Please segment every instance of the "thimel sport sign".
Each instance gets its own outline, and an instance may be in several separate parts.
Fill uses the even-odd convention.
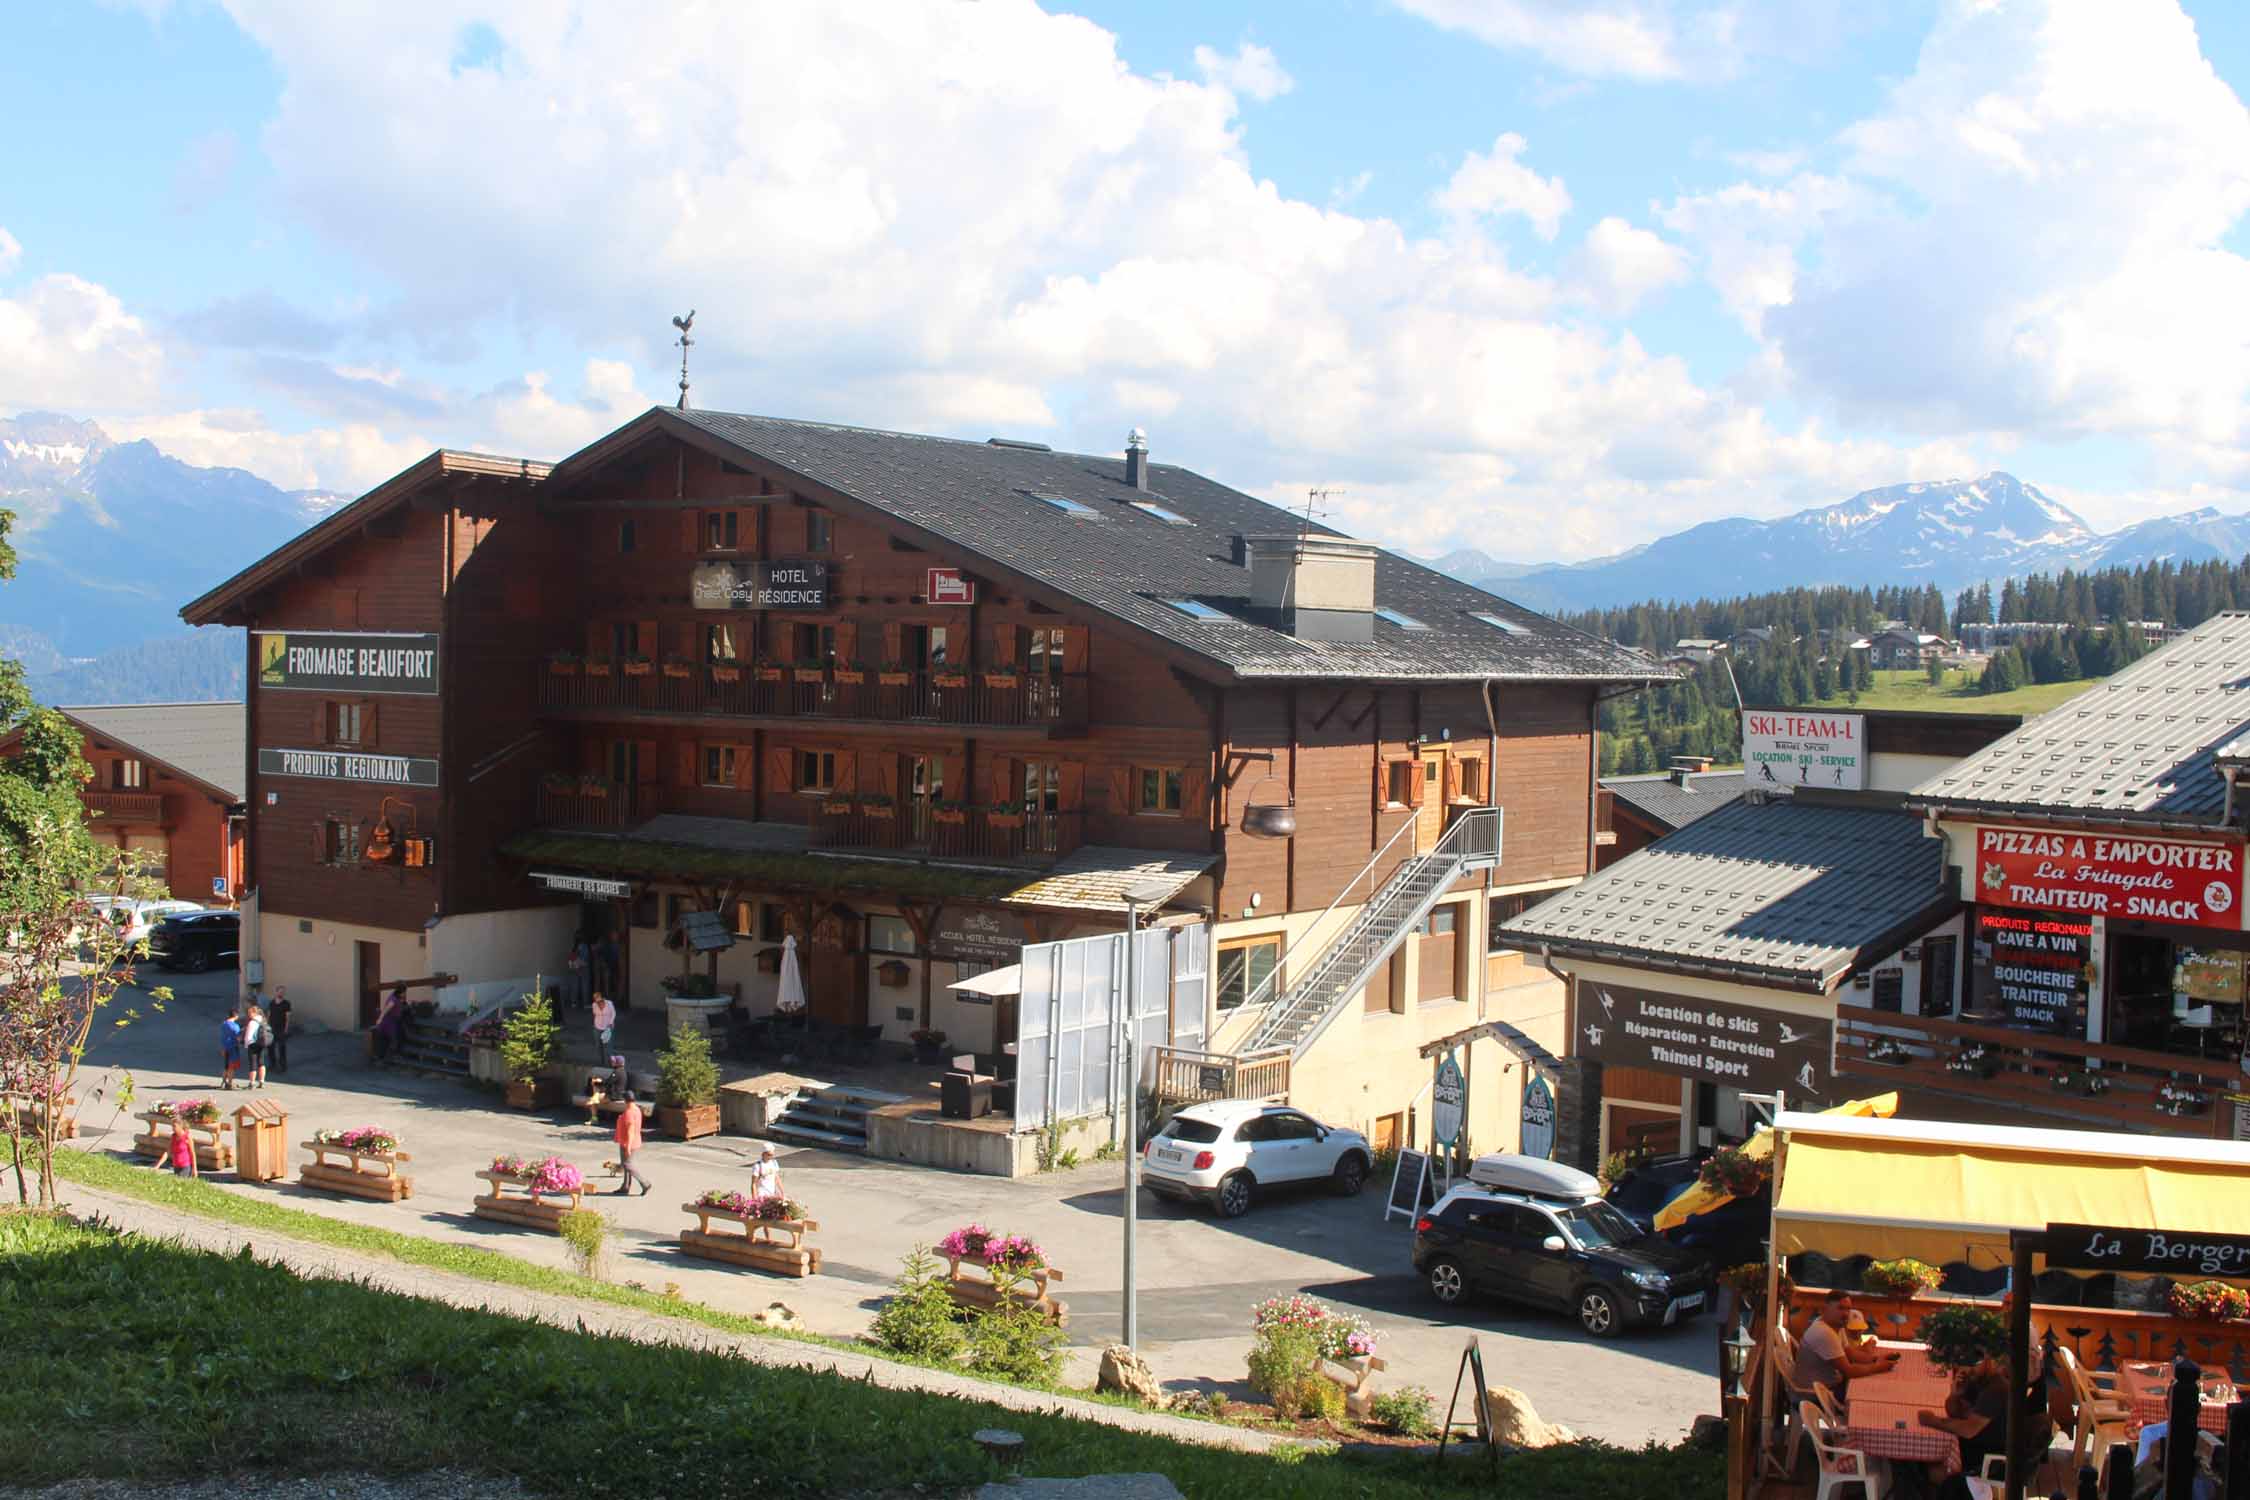
[[[438,693],[438,636],[434,634],[383,634],[291,631],[257,633],[258,687],[281,689],[431,695]]]
[[[300,777],[327,781],[432,788],[438,786],[439,762],[431,758],[339,751],[260,748],[257,756],[260,775]]]
[[[1975,898],[1982,903],[2051,912],[2239,929],[2240,907],[2243,891],[2242,849],[2239,845],[2132,836],[2115,837],[2000,826],[1981,826],[1976,839]]]

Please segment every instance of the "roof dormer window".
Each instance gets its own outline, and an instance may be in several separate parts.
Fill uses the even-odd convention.
[[[1163,506],[1151,502],[1135,500],[1129,503],[1136,509],[1170,525],[1187,526],[1194,524],[1190,519]]]
[[[1392,608],[1378,607],[1374,612],[1378,617],[1403,630],[1412,631],[1425,631],[1430,628],[1426,623]]]
[[[1527,633],[1526,627],[1522,624],[1488,612],[1471,612],[1471,618],[1512,635],[1522,635]]]
[[[1093,519],[1097,513],[1093,508],[1073,499],[1044,492],[1025,491],[1028,496],[1073,519]]]

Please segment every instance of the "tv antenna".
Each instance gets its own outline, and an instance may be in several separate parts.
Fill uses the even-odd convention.
[[[689,389],[688,366],[689,351],[693,342],[690,333],[696,313],[693,308],[684,316],[675,316],[670,320],[679,333],[676,341],[681,351],[681,369],[678,387],[679,391],[678,410],[688,409],[688,393]]]
[[[1300,534],[1301,541],[1309,535],[1311,523],[1315,517],[1324,517],[1329,513],[1328,500],[1349,493],[1342,488],[1317,486],[1308,488]]]

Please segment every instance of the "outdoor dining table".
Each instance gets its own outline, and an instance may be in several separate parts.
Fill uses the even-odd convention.
[[[2170,1413],[2170,1393],[2173,1383],[2173,1369],[2169,1363],[2127,1362],[2119,1368],[2119,1382],[2135,1417],[2143,1424],[2168,1422]],[[2226,1413],[2234,1395],[2231,1380],[2221,1388],[2208,1378],[2201,1393],[2197,1424],[2200,1429],[2223,1436],[2226,1428]]]
[[[1900,1363],[1886,1373],[1851,1378],[1846,1390],[1845,1419],[1838,1446],[1858,1450],[1873,1459],[1941,1465],[1945,1474],[1961,1472],[1962,1464],[1959,1439],[1952,1434],[1920,1423],[1922,1411],[1942,1411],[1953,1386],[1948,1373],[1930,1361],[1926,1344],[1878,1340],[1879,1351],[1900,1353]]]

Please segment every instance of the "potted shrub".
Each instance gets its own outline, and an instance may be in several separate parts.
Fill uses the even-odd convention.
[[[1770,1177],[1771,1157],[1752,1156],[1740,1148],[1728,1146],[1716,1152],[1702,1164],[1698,1171],[1699,1182],[1706,1187],[1740,1199],[1753,1196],[1765,1186]]]
[[[551,1004],[542,993],[526,995],[523,1003],[505,1022],[500,1051],[507,1077],[506,1100],[510,1107],[526,1110],[552,1108],[562,1100],[560,1080],[542,1073],[553,1060],[560,1043],[560,1029],[553,1016]]]
[[[988,811],[987,820],[991,826],[999,828],[1020,828],[1024,821],[1024,805],[1019,802],[1004,802],[993,805]]]
[[[1971,1369],[1988,1359],[2005,1357],[2008,1347],[2006,1324],[1997,1310],[1970,1304],[1943,1307],[1922,1320],[1917,1336],[1927,1345],[1931,1362],[1952,1372]]]
[[[613,665],[611,659],[605,656],[590,656],[584,659],[581,669],[584,675],[591,678],[595,677],[606,678],[612,675]]]
[[[908,1035],[914,1049],[914,1059],[918,1064],[935,1065],[945,1061],[945,1049],[948,1039],[947,1034],[942,1030],[931,1028],[917,1028]]]
[[[666,678],[685,679],[690,675],[693,664],[687,657],[676,655],[667,655],[662,662],[662,673]]]
[[[549,670],[552,675],[563,676],[576,676],[580,668],[582,659],[578,654],[568,651],[558,651],[550,654],[548,661]]]
[[[1922,1292],[1934,1290],[1943,1280],[1943,1273],[1939,1268],[1912,1258],[1872,1262],[1862,1273],[1862,1284],[1870,1291],[1881,1295],[1910,1298]]]
[[[2220,1281],[2207,1280],[2185,1285],[2175,1284],[2168,1293],[2169,1304],[2175,1316],[2193,1321],[2216,1322],[2242,1319],[2250,1315],[2250,1294]]]
[[[720,1074],[712,1055],[708,1032],[698,1026],[675,1027],[667,1045],[658,1055],[659,1088],[655,1122],[659,1131],[676,1139],[685,1140],[718,1133],[720,1126],[718,1099]]]
[[[632,653],[620,657],[623,675],[630,677],[646,677],[654,674],[655,666],[651,658],[644,654]]]

